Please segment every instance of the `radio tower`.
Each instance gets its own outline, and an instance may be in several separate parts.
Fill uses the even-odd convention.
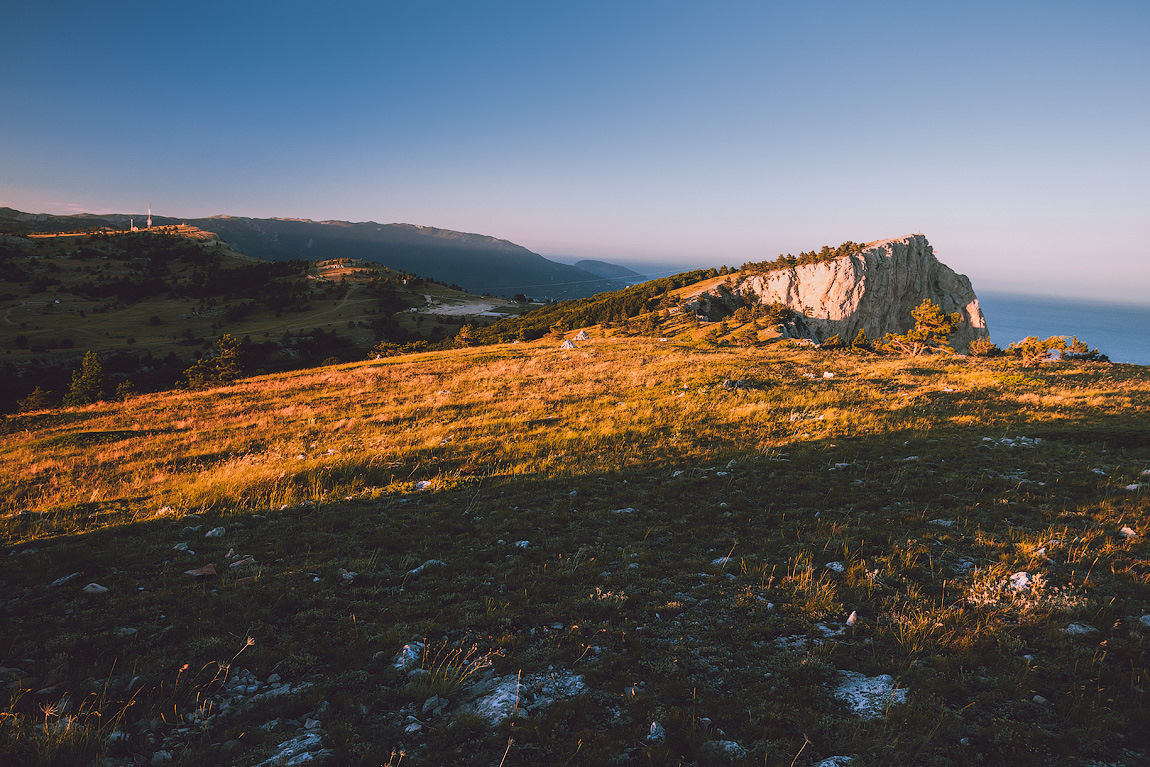
[[[151,217],[150,200],[148,203],[148,210],[147,223],[146,228],[151,228],[152,222]]]

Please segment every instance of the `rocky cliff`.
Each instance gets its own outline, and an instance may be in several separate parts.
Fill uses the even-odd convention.
[[[939,262],[925,236],[918,234],[870,243],[859,252],[824,262],[752,274],[736,273],[728,284],[692,296],[683,308],[709,320],[722,319],[742,305],[757,300],[765,304],[782,303],[798,314],[795,321],[787,326],[788,334],[821,342],[835,334],[849,344],[861,328],[872,341],[888,333],[904,333],[913,326],[912,310],[929,298],[946,313],[961,312],[964,322],[949,341],[954,348],[963,352],[974,339],[989,337],[987,326],[969,279]]]

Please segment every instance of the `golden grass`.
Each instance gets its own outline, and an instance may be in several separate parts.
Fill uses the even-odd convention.
[[[773,346],[763,349],[707,349],[649,339],[607,338],[564,353],[550,341],[416,355],[254,378],[209,391],[150,394],[129,401],[9,417],[0,444],[0,512],[9,517],[20,511],[62,512],[38,531],[65,530],[85,516],[130,508],[132,520],[144,519],[165,505],[186,509],[257,509],[433,481],[442,488],[474,477],[587,475],[668,462],[705,462],[721,454],[767,454],[797,440],[927,431],[942,424],[1007,429],[1012,421],[1074,422],[1093,411],[1145,413],[1150,384],[1145,375],[1067,367],[1042,371],[1051,388],[1045,393],[997,389],[1003,364],[946,358],[874,358]],[[723,389],[727,378],[749,380],[749,390]]]

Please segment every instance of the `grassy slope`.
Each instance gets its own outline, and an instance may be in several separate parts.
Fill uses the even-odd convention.
[[[142,396],[123,403],[8,417],[0,444],[6,602],[0,627],[0,667],[20,697],[3,717],[2,758],[24,758],[53,739],[31,735],[31,724],[59,725],[48,703],[89,700],[105,717],[75,720],[73,740],[53,734],[59,752],[96,748],[81,736],[104,736],[129,698],[113,758],[169,749],[181,764],[257,764],[314,716],[336,763],[378,765],[403,748],[406,764],[506,764],[710,763],[715,741],[736,740],[747,752],[741,764],[813,764],[831,755],[854,754],[858,764],[1078,764],[1095,757],[1142,764],[1148,747],[1146,628],[1148,512],[1144,494],[1125,487],[1150,481],[1150,375],[1141,367],[1064,363],[1022,372],[1005,362],[936,358],[874,358],[790,348],[720,349],[646,339],[600,338],[564,354],[549,341],[412,356],[247,380],[222,390]],[[440,715],[420,711],[431,686],[412,690],[391,660],[405,643],[424,637],[435,646],[478,647],[499,675],[581,673],[588,690],[494,727],[460,710],[458,691]],[[909,697],[877,720],[860,720],[829,692],[840,670],[892,675]],[[180,718],[217,713],[224,678],[241,668],[315,686],[195,725]],[[1002,586],[1019,570],[1035,575],[1035,587],[1018,594]],[[198,583],[182,571],[210,563],[223,575]],[[229,569],[228,550],[252,555],[259,565]],[[667,730],[662,743],[645,739],[654,720]],[[447,564],[415,575],[409,571],[430,558]],[[80,593],[89,581],[109,588],[104,595]],[[1080,636],[1063,632],[1073,622],[1096,630]],[[422,720],[420,732],[404,732],[409,715]],[[723,388],[725,379],[744,379],[748,389]]]

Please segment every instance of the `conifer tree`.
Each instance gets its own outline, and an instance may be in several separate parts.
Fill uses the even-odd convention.
[[[224,334],[217,340],[215,349],[210,355],[199,360],[184,372],[189,388],[200,388],[233,382],[243,375],[242,361],[243,351],[241,341],[228,334]]]
[[[102,367],[95,352],[89,350],[82,360],[80,369],[73,372],[72,381],[69,391],[64,395],[63,405],[83,405],[97,402],[105,398],[108,386],[108,382]]]
[[[930,349],[953,352],[952,348],[946,345],[946,341],[962,322],[962,315],[957,312],[947,315],[929,298],[911,312],[916,326],[903,335],[887,334],[883,337],[882,345],[884,349],[914,356],[920,355]]]

